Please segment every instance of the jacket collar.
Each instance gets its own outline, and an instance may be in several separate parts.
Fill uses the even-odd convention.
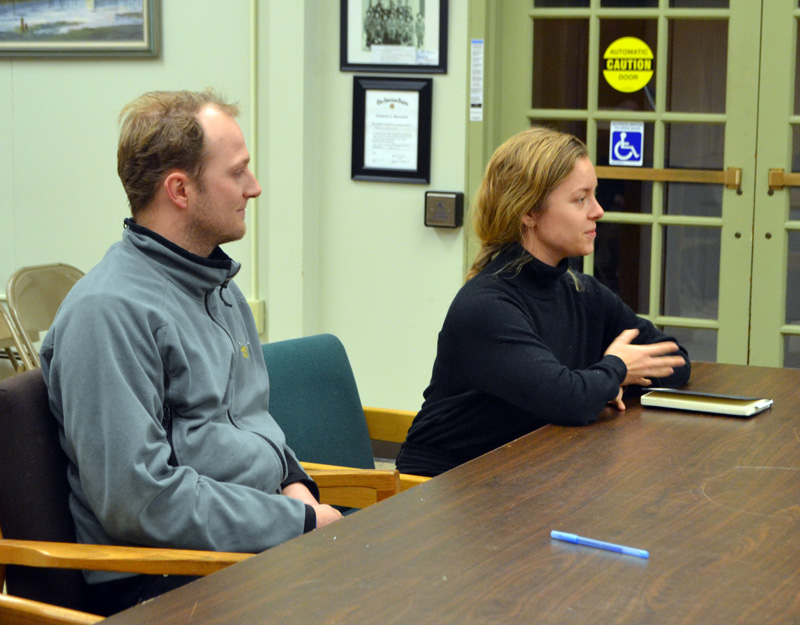
[[[220,247],[216,247],[210,256],[206,258],[192,253],[177,245],[155,232],[137,224],[130,217],[124,220],[123,244],[131,245],[159,263],[168,278],[189,293],[201,294],[218,286],[226,287],[228,283],[239,271],[241,264],[230,258]]]

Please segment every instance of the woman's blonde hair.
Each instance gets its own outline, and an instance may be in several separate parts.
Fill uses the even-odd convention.
[[[522,219],[526,214],[543,212],[548,195],[571,173],[579,159],[589,155],[584,143],[574,136],[551,129],[536,126],[511,137],[496,150],[489,161],[484,178],[474,200],[472,209],[473,226],[482,246],[471,269],[467,275],[467,281],[481,271],[503,247],[509,244],[522,241],[524,230]]]

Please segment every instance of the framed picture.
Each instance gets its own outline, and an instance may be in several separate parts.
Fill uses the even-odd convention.
[[[142,57],[157,56],[159,44],[159,0],[57,0],[3,0],[0,4],[0,56],[13,57],[137,56]]]
[[[363,180],[425,184],[430,182],[432,95],[434,81],[430,78],[404,78],[355,76],[354,81],[352,152],[351,177],[355,180]]]
[[[422,73],[447,73],[447,0],[341,0],[340,31],[340,70],[347,71]]]

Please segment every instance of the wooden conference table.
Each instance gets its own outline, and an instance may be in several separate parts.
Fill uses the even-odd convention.
[[[800,370],[695,363],[690,389],[773,397],[773,408],[748,420],[641,408],[635,401],[623,415],[607,409],[597,423],[583,429],[549,426],[389,500],[109,619],[107,623],[212,624],[272,623],[310,625],[326,623],[379,624],[433,623],[548,624],[658,623],[715,625],[796,623],[800,618]],[[552,528],[649,550],[649,560],[551,540]]]

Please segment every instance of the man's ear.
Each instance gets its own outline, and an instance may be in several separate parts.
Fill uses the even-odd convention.
[[[186,173],[180,170],[174,170],[166,176],[163,183],[163,187],[169,200],[178,208],[186,209],[188,206],[188,191],[187,187],[190,183],[189,178]]]

